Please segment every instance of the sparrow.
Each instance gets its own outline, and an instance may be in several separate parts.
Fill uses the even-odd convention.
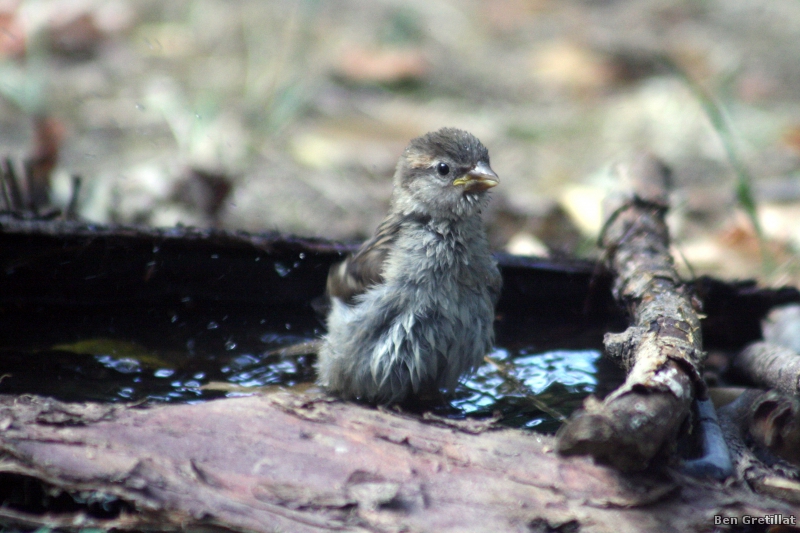
[[[323,337],[317,361],[318,384],[342,398],[384,405],[400,403],[416,398],[428,398],[452,391],[462,377],[477,367],[493,347],[495,308],[503,281],[490,251],[481,214],[489,199],[488,190],[500,183],[497,175],[491,168],[487,148],[472,134],[455,128],[444,128],[411,140],[398,162],[394,176],[390,211],[373,236],[344,261],[330,268],[326,290],[331,305],[327,320],[327,334]]]

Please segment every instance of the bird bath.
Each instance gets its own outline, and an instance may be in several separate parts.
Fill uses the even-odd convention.
[[[314,355],[281,355],[275,351],[283,347],[316,338],[325,330],[313,313],[277,315],[246,307],[226,309],[219,305],[185,305],[181,307],[129,306],[113,309],[75,309],[54,311],[41,308],[15,312],[14,321],[29,326],[17,328],[13,346],[5,345],[0,352],[4,377],[0,383],[0,393],[43,395],[66,401],[134,402],[138,401],[184,403],[269,392],[279,389],[301,390],[314,386]],[[434,409],[437,414],[453,418],[499,416],[502,424],[553,433],[563,419],[579,406],[585,395],[612,390],[623,377],[622,371],[601,356],[601,331],[571,337],[560,346],[557,338],[542,342],[541,332],[506,332],[499,326],[497,346],[477,372],[462,383],[448,405]],[[47,333],[42,334],[38,326],[46,324]]]
[[[325,330],[311,303],[323,292],[328,269],[354,247],[320,240],[295,238],[277,234],[250,234],[186,228],[156,229],[94,226],[69,222],[8,219],[1,220],[0,245],[5,276],[0,277],[0,339],[0,393],[45,395],[68,401],[136,402],[194,402],[284,388],[310,388],[314,380],[313,357],[283,357],[267,354],[286,345],[319,337]],[[550,433],[590,394],[605,395],[620,383],[623,373],[601,353],[604,332],[623,330],[627,322],[610,295],[610,279],[591,262],[546,260],[498,254],[504,287],[497,309],[496,346],[485,364],[457,390],[450,407],[436,413],[447,417],[501,417],[501,423]],[[704,340],[709,349],[741,346],[760,335],[760,318],[771,307],[797,298],[790,290],[758,291],[749,283],[727,284],[708,278],[696,281],[695,289],[705,302]]]

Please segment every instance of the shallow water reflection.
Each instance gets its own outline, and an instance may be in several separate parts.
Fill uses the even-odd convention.
[[[40,394],[66,401],[132,402],[141,401],[192,403],[216,398],[238,396],[279,389],[303,390],[314,385],[314,354],[281,355],[280,349],[320,337],[320,323],[314,319],[286,322],[286,317],[253,316],[247,309],[238,317],[230,309],[216,314],[203,313],[175,318],[176,313],[137,312],[121,317],[100,314],[82,319],[85,329],[72,318],[60,323],[50,317],[49,339],[19,337],[16,347],[0,347],[0,394]],[[497,347],[475,374],[459,386],[449,405],[433,409],[437,414],[453,418],[501,416],[501,424],[552,433],[589,393],[602,395],[622,380],[622,373],[598,351],[598,333],[585,333],[585,338],[569,337],[568,349],[553,349],[558,339],[546,339],[547,333],[527,331],[524,339],[500,333]]]

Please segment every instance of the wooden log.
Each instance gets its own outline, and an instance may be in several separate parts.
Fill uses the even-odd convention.
[[[749,345],[734,357],[733,365],[737,372],[751,380],[758,386],[776,389],[786,394],[796,396],[800,395],[800,355],[788,348],[767,342],[756,342]]]
[[[615,275],[613,293],[618,302],[628,310],[632,325],[622,334],[607,334],[605,341],[607,352],[621,359],[628,372],[626,382],[602,402],[590,401],[558,431],[558,450],[565,455],[588,454],[624,470],[644,469],[660,449],[677,435],[679,427],[688,414],[696,390],[704,396],[704,387],[700,374],[704,356],[698,309],[700,305],[680,279],[669,251],[669,236],[664,217],[667,207],[667,169],[652,157],[644,155],[631,165],[619,169],[620,180],[629,184],[629,190],[615,204],[609,215],[602,238],[609,267]]]
[[[315,396],[281,393],[188,405],[134,406],[60,403],[46,398],[0,396],[0,469],[1,521],[38,527],[116,528],[121,530],[218,527],[254,532],[385,531],[489,532],[504,531],[566,531],[632,533],[711,530],[715,517],[777,514],[790,516],[792,506],[739,488],[690,481],[679,476],[623,474],[582,457],[565,458],[553,452],[554,439],[517,430],[495,430],[489,423],[453,421],[430,416],[422,419]],[[37,514],[3,491],[14,485],[79,502],[70,509],[62,502],[61,513]]]
[[[798,455],[800,434],[798,422],[800,407],[796,398],[783,396],[775,391],[749,390],[739,396],[736,400],[721,408],[719,412],[721,427],[730,451],[737,479],[761,494],[773,496],[800,505],[800,473]],[[793,465],[779,458],[794,461]]]

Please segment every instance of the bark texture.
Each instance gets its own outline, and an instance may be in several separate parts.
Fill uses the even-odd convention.
[[[129,530],[153,528],[223,528],[259,532],[380,531],[495,532],[499,531],[664,532],[709,531],[716,516],[790,514],[791,505],[740,488],[659,475],[625,475],[581,457],[565,458],[553,452],[554,439],[515,430],[494,430],[490,423],[450,421],[429,416],[427,420],[309,395],[279,394],[220,400],[194,405],[163,405],[149,408],[87,404],[66,404],[38,397],[0,397],[0,469],[0,493],[13,485],[43,486],[42,493],[83,502],[78,509],[38,515],[13,502],[13,495],[5,494],[0,519],[36,526],[81,528],[98,527]]]
[[[645,468],[660,449],[675,437],[681,424],[689,413],[690,404],[696,393],[705,394],[700,374],[704,357],[698,311],[699,303],[677,275],[669,249],[669,234],[664,218],[667,208],[668,169],[646,154],[629,166],[619,168],[619,181],[629,184],[628,193],[614,200],[601,241],[606,251],[608,265],[614,276],[613,292],[616,300],[628,310],[632,325],[622,334],[607,334],[605,340],[607,352],[621,359],[628,372],[626,382],[602,402],[590,401],[558,432],[558,450],[565,455],[587,454],[627,471]]]
[[[797,453],[800,449],[800,403],[797,399],[781,395],[774,391],[748,390],[742,394],[733,402],[719,409],[720,424],[731,454],[736,478],[758,493],[773,496],[795,504],[795,508],[800,508],[800,457]]]
[[[734,358],[734,366],[737,372],[752,380],[756,385],[768,388],[773,388],[790,395],[800,395],[800,355],[788,348],[767,342],[757,342],[749,345]]]

